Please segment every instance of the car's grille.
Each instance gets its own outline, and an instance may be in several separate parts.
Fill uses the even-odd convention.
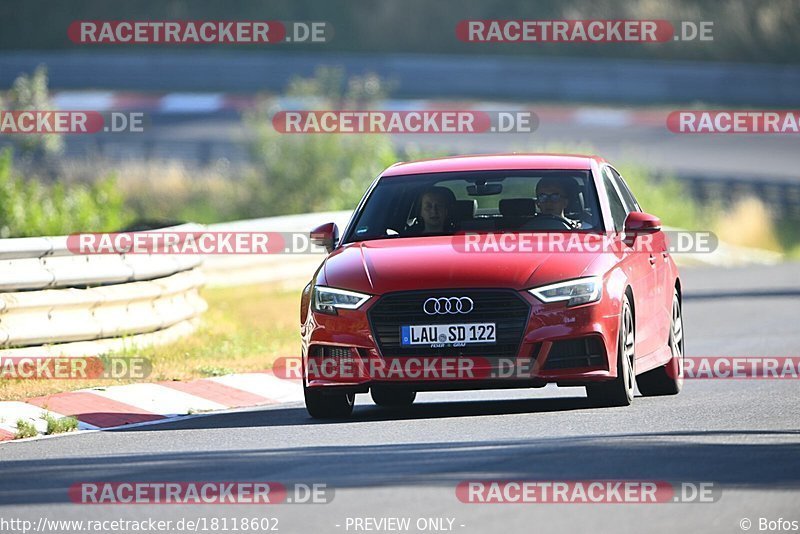
[[[553,342],[545,363],[543,369],[548,370],[594,367],[604,367],[607,361],[603,350],[603,344],[599,337],[595,336],[587,336],[581,338],[562,340]]]
[[[515,357],[529,317],[529,305],[513,290],[472,289],[463,290],[437,290],[391,293],[383,296],[368,312],[370,323],[382,354],[386,357],[435,355],[446,356]],[[496,344],[468,344],[464,346],[432,348],[421,345],[410,347],[400,345],[400,331],[402,326],[411,325],[473,323],[490,322],[496,324]],[[459,297],[470,297],[474,303],[474,310],[465,314],[426,315],[422,306],[429,297]]]

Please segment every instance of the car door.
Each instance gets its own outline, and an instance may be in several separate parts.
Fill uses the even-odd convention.
[[[650,234],[651,246],[647,255],[649,264],[654,265],[655,275],[655,285],[653,293],[653,334],[655,338],[655,350],[668,341],[669,333],[669,321],[671,317],[672,299],[672,284],[670,279],[669,256],[667,238],[663,231]],[[636,211],[643,211],[621,175],[613,167],[609,166],[612,177],[621,195],[623,202]]]
[[[651,318],[657,307],[655,295],[657,272],[657,262],[653,262],[647,252],[642,253],[623,245],[623,266],[634,294],[636,356],[641,357],[649,353],[657,348],[655,327]],[[602,170],[602,177],[608,200],[614,225],[614,229],[618,234],[622,233],[625,219],[630,211],[635,211],[635,206],[628,206],[623,200],[609,167],[605,165]]]

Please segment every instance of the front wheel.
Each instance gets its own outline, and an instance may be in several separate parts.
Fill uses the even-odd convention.
[[[323,394],[323,392],[314,390],[304,386],[304,395],[306,408],[310,416],[317,419],[344,418],[350,416],[353,412],[355,393],[333,393]]]
[[[644,373],[637,378],[637,384],[642,395],[647,396],[676,395],[681,391],[684,379],[683,375],[684,355],[683,327],[681,303],[676,289],[673,297],[669,339],[668,344],[672,356],[669,362],[665,365]]]
[[[624,296],[618,337],[617,366],[617,377],[611,381],[595,383],[586,385],[587,395],[594,405],[605,407],[618,406],[629,406],[634,398],[635,370],[635,338],[633,314],[627,296]]]

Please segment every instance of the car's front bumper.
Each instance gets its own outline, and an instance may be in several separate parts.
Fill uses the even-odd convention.
[[[496,389],[524,387],[539,387],[549,383],[564,385],[578,385],[615,378],[619,312],[614,302],[602,299],[596,303],[570,308],[561,303],[544,304],[525,291],[516,293],[530,308],[515,352],[499,356],[492,354],[492,345],[483,347],[480,353],[460,354],[458,349],[431,351],[422,348],[413,354],[384,354],[369,313],[377,298],[357,310],[339,310],[337,316],[310,312],[303,327],[303,355],[304,383],[311,388],[341,388],[357,392],[366,392],[373,386],[410,388],[418,391],[435,390]]]

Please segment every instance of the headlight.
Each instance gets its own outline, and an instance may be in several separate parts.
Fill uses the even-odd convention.
[[[337,313],[336,309],[357,309],[372,296],[371,295],[340,289],[321,286],[315,286],[313,292],[312,307],[314,311],[324,313],[336,315]]]
[[[541,301],[546,303],[567,301],[567,306],[574,306],[589,303],[599,300],[602,294],[602,278],[598,276],[594,276],[556,283],[527,290]]]

